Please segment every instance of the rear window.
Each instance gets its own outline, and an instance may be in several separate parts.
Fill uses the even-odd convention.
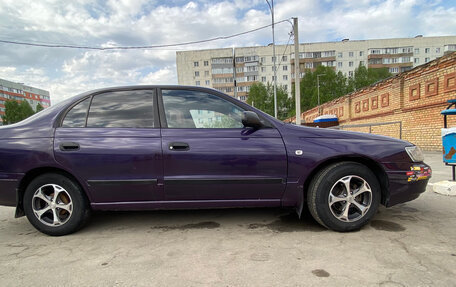
[[[87,98],[87,99],[79,103],[72,108],[66,115],[63,121],[62,126],[68,128],[85,127],[87,112],[89,106],[90,100],[90,98]]]
[[[92,102],[90,106],[87,123],[87,127],[98,128],[154,128],[154,118],[153,103],[154,91],[150,90],[134,90],[132,91],[126,91],[110,92],[97,95],[93,97]]]

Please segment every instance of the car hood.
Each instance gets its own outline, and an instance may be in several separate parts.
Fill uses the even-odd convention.
[[[384,141],[397,143],[401,143],[405,145],[413,145],[407,141],[385,136],[371,134],[358,132],[349,131],[345,131],[327,128],[318,128],[314,127],[298,126],[291,124],[284,124],[283,129],[286,133],[291,133],[301,138],[315,138],[338,139],[352,139],[363,140]]]

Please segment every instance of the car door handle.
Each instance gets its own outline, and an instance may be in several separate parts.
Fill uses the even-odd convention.
[[[182,151],[186,151],[190,149],[189,144],[182,142],[174,142],[169,144],[169,150]]]
[[[64,142],[59,145],[60,150],[63,151],[75,151],[80,149],[80,145],[78,143],[72,142]]]

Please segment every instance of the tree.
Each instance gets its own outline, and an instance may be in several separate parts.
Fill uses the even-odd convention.
[[[16,123],[25,119],[29,117],[34,114],[33,108],[30,105],[27,101],[18,102],[14,100],[10,100],[5,102],[5,114],[6,115],[2,116],[3,124],[11,124]]]
[[[318,66],[314,71],[306,70],[304,76],[300,81],[301,99],[301,110],[304,111],[317,106],[318,102],[318,98],[317,75],[323,75],[319,77],[320,87],[320,104],[327,102],[347,94],[346,77],[339,71],[337,74],[332,67]],[[293,96],[293,102],[294,100],[294,94]]]
[[[36,113],[37,113],[43,110],[44,109],[42,105],[39,103],[38,103],[36,107]]]
[[[289,97],[287,90],[281,85],[282,86],[277,87],[277,100],[278,118],[282,120],[286,119],[295,114],[294,102],[293,102],[291,97]],[[273,86],[271,86],[271,92],[273,98]]]
[[[267,87],[264,84],[260,83],[254,83],[250,88],[247,99],[247,103],[264,112],[273,116],[274,112],[273,102],[271,102],[271,98],[268,91]]]
[[[21,115],[23,119],[26,119],[36,113],[35,112],[28,102],[24,100],[24,101],[21,102],[19,106],[20,106]]]
[[[354,77],[348,78],[340,71],[336,73],[333,67],[327,67],[320,65],[314,71],[307,69],[303,77],[300,82],[301,100],[301,111],[305,111],[317,106],[318,104],[318,97],[317,76],[322,75],[319,77],[320,87],[320,104],[333,100],[354,91],[365,87],[391,76],[387,68],[377,68],[379,69],[367,68],[361,64],[356,70],[355,68]],[[289,117],[293,116],[291,112],[294,107],[295,98],[294,97],[294,84],[293,87],[293,95],[290,101],[291,105],[291,109],[289,111]]]
[[[274,100],[273,85],[268,82],[267,85],[258,82],[251,85],[249,93],[247,99],[247,103],[264,112],[270,115],[274,115]],[[277,97],[277,103],[278,119],[284,119],[289,117],[289,113],[292,106],[291,98],[289,98],[287,92],[283,86],[278,86],[276,91]]]
[[[363,65],[360,64],[356,70],[355,68],[354,76],[348,80],[348,92],[356,91],[357,90],[366,87],[379,81],[383,80],[392,76],[392,75],[387,68],[367,68]]]

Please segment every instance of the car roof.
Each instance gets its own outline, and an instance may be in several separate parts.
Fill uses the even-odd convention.
[[[85,92],[78,95],[85,95],[102,92],[109,91],[124,90],[145,89],[153,89],[157,88],[162,89],[183,89],[200,90],[204,90],[216,92],[221,93],[223,93],[215,89],[207,87],[196,86],[182,85],[130,85],[126,86],[119,86],[107,87],[93,90]]]

